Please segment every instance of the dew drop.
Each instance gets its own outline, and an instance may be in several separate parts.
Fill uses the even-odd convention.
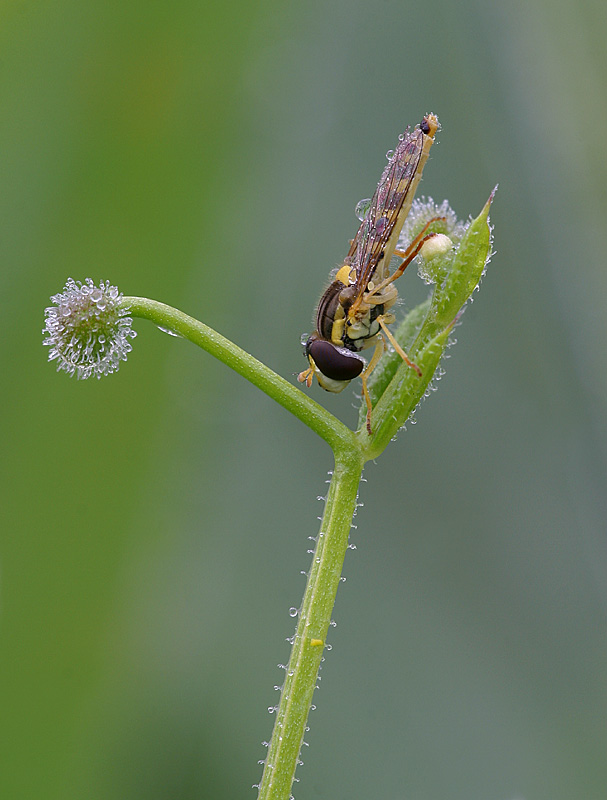
[[[296,607],[291,607],[289,610],[289,616],[292,617],[296,617],[298,613],[298,609],[294,608]]]
[[[364,198],[358,202],[355,208],[355,214],[359,220],[363,220],[365,216],[371,205],[371,198]]]
[[[178,338],[183,338],[180,334],[168,328],[159,325],[155,326],[162,332],[163,332],[171,336]]]
[[[389,162],[394,156],[394,150],[391,150],[391,149],[386,152],[386,158]]]

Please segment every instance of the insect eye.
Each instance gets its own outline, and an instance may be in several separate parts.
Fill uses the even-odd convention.
[[[328,378],[339,381],[349,381],[359,376],[364,367],[364,362],[361,357],[343,348],[339,348],[327,341],[316,339],[308,342],[307,351],[322,374]]]

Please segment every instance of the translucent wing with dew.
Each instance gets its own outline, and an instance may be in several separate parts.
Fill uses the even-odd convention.
[[[402,211],[406,201],[410,199],[424,144],[424,133],[419,125],[411,131],[407,129],[400,137],[396,150],[387,154],[389,159],[370,204],[352,243],[345,262],[354,268],[355,285],[359,288],[358,297],[364,293],[377,268],[378,263],[385,258],[388,265],[406,215]]]

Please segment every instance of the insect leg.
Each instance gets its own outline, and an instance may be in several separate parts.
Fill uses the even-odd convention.
[[[383,316],[379,316],[377,320],[385,335],[392,345],[394,349],[407,365],[415,370],[420,378],[422,375],[422,371],[415,363],[411,361],[403,349],[399,344],[391,332],[388,328]]]
[[[366,423],[367,430],[370,436],[372,434],[370,417],[371,419],[372,405],[368,389],[367,380],[368,377],[376,366],[384,352],[386,346],[382,337],[378,336],[373,355],[369,363],[361,375],[363,394],[367,408]]]
[[[394,272],[394,273],[373,288],[372,294],[379,293],[384,288],[402,275],[407,267],[419,253],[424,243],[435,236],[435,233],[425,233],[432,223],[444,220],[444,217],[436,217],[431,219],[427,222],[419,233],[411,242],[405,251],[394,251],[394,253],[404,259]]]
[[[299,373],[297,377],[298,382],[306,384],[307,388],[311,388],[314,375],[314,369],[311,365],[309,368]]]
[[[447,217],[437,217],[430,218],[418,234],[412,241],[405,251],[395,249],[393,255],[403,258],[407,258],[410,250],[415,244],[419,239],[424,237],[428,229],[433,223],[438,222],[445,222]]]

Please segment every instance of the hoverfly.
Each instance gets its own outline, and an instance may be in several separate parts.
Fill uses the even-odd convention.
[[[368,377],[377,364],[389,341],[405,362],[421,376],[421,370],[410,360],[387,327],[396,319],[389,311],[399,297],[394,282],[419,253],[424,243],[435,234],[427,233],[431,220],[402,253],[395,248],[404,222],[410,210],[412,202],[439,125],[437,117],[428,113],[416,127],[400,135],[396,149],[388,155],[388,162],[347,255],[319,302],[315,319],[316,330],[305,342],[305,354],[309,361],[309,367],[298,375],[298,380],[310,388],[314,375],[323,389],[336,393],[341,391],[355,378],[360,376],[367,409],[367,429],[371,434],[370,419],[372,407],[367,385]],[[358,352],[375,345],[374,353],[368,364]],[[391,274],[390,264],[393,256],[401,257],[401,262]]]

